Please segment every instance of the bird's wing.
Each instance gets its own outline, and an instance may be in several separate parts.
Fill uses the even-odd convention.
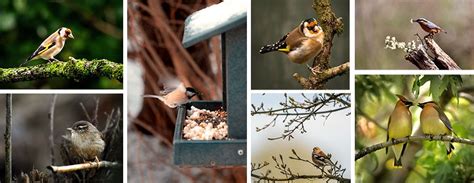
[[[165,99],[162,97],[164,96],[156,95],[147,94],[142,96],[145,98],[155,98],[161,100]]]
[[[453,129],[452,128],[451,124],[448,118],[440,107],[436,105],[435,107],[434,105],[434,107],[438,113],[438,115],[440,119],[449,130],[454,133]]]
[[[428,21],[427,23],[426,21],[427,26],[431,29],[437,29],[435,28],[442,29],[440,27],[432,22]]]
[[[44,40],[41,44],[36,50],[29,58],[30,59],[34,58],[35,56],[39,55],[55,46],[56,44],[56,42],[57,34],[55,33],[51,35],[45,40]]]
[[[289,49],[293,50],[301,45],[303,40],[307,39],[307,37],[305,37],[303,33],[298,30],[300,29],[294,29],[294,30],[287,34],[286,43],[287,45],[291,45],[291,48]]]

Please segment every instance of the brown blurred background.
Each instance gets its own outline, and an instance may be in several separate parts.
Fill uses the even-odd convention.
[[[34,168],[44,172],[48,172],[45,167],[51,165],[49,136],[50,134],[50,119],[47,117],[50,110],[52,95],[48,94],[13,94],[12,105],[13,109],[12,122],[12,173],[14,177],[19,178],[21,172],[29,173]],[[112,95],[64,94],[59,94],[56,100],[54,116],[55,161],[57,165],[62,165],[62,161],[59,152],[59,145],[62,141],[62,136],[69,132],[65,129],[72,126],[74,122],[88,119],[80,105],[81,102],[91,117],[94,112],[96,104],[96,99],[99,99],[98,116],[98,130],[104,130],[107,115],[114,109],[121,109],[123,105],[122,103],[123,99],[121,94]],[[5,130],[5,93],[0,96],[0,129],[3,137]],[[0,153],[0,162],[5,162],[4,142],[2,137]],[[4,177],[4,166],[0,166],[0,177]],[[121,149],[118,153],[122,154]]]
[[[149,0],[128,0],[128,51],[129,67],[129,79],[128,101],[129,105],[128,158],[128,182],[155,182],[159,180],[163,182],[246,182],[245,168],[241,167],[235,168],[214,169],[206,168],[180,168],[173,165],[172,160],[173,146],[172,141],[176,117],[176,109],[170,109],[159,101],[151,99],[142,100],[140,94],[159,94],[163,86],[159,81],[168,78],[178,78],[187,86],[191,86],[204,94],[199,100],[222,100],[221,40],[220,36],[216,36],[186,49],[181,45],[185,18],[196,11],[220,2],[216,0],[202,0],[180,1],[167,0],[161,1]]]
[[[418,24],[411,24],[409,20],[423,17],[433,22],[448,32],[447,34],[441,33],[435,36],[435,40],[446,53],[451,56],[462,69],[474,69],[474,48],[473,44],[474,36],[474,1],[470,0],[395,0],[357,0],[355,9],[356,19],[355,29],[356,69],[416,69],[415,66],[404,59],[406,53],[401,50],[394,50],[384,49],[385,46],[384,41],[387,36],[395,36],[398,41],[409,42],[407,41],[416,40],[415,33],[419,33],[422,36],[428,34],[422,30]]]

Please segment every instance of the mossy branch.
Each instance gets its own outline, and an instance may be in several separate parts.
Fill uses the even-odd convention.
[[[432,140],[437,141],[454,142],[466,144],[470,145],[474,145],[474,141],[473,140],[454,137],[452,136],[441,136],[437,135],[437,136],[424,135],[422,136],[411,136],[403,138],[395,139],[391,141],[386,142],[373,145],[369,147],[367,147],[358,151],[355,156],[355,160],[357,160],[371,153],[381,149],[387,147],[394,145],[411,141],[415,141]]]
[[[325,34],[324,44],[323,49],[318,56],[314,59],[313,64],[311,69],[312,73],[306,78],[297,73],[293,73],[293,78],[299,82],[305,89],[323,89],[328,81],[336,76],[341,75],[349,71],[349,62],[336,67],[330,68],[329,63],[331,54],[331,50],[333,46],[333,40],[334,36],[342,34],[344,25],[341,17],[336,17],[335,13],[333,12],[332,7],[330,0],[314,0],[312,6],[318,17],[321,26]],[[321,76],[324,76],[324,79],[321,79]]]
[[[116,63],[105,59],[96,59],[92,60],[80,59],[76,59],[72,57],[69,57],[69,61],[55,61],[44,64],[41,64],[33,66],[13,68],[0,68],[0,83],[10,83],[22,81],[27,81],[43,79],[55,77],[60,77],[70,79],[79,80],[92,77],[105,77],[123,82],[123,64]]]

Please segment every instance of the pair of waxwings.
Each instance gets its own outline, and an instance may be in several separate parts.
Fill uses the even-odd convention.
[[[436,103],[432,101],[417,104],[422,110],[420,117],[420,121],[422,130],[424,134],[431,135],[450,135],[454,133],[451,124],[449,120],[445,114],[442,110]],[[394,139],[406,137],[411,135],[412,131],[412,116],[409,107],[413,106],[413,102],[409,101],[404,97],[397,94],[398,100],[392,113],[390,116],[388,125],[387,134],[387,141]],[[395,155],[394,167],[401,167],[402,165],[401,158],[406,150],[407,142],[402,144],[398,144],[391,146],[391,147]],[[452,152],[454,150],[454,146],[449,142],[445,142],[446,146],[447,155],[449,156]],[[388,148],[386,148],[386,153],[388,152]]]

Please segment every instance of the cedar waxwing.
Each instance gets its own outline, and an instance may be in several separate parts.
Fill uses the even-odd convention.
[[[321,51],[323,47],[324,39],[325,34],[315,18],[311,18],[301,22],[299,26],[295,28],[284,36],[277,42],[274,44],[270,44],[262,47],[259,52],[262,54],[269,52],[278,51],[287,54],[289,60],[295,63],[301,64],[311,59],[317,55]]]
[[[399,138],[410,136],[412,132],[412,115],[408,108],[414,104],[410,101],[409,101],[404,97],[400,95],[396,95],[399,99],[396,104],[394,109],[390,116],[388,124],[387,135],[387,141]],[[402,167],[401,157],[402,157],[408,143],[403,144],[397,144],[391,146],[395,156],[394,167]],[[388,153],[388,148],[386,148],[386,153]]]
[[[74,37],[71,30],[67,28],[63,27],[62,27],[52,34],[45,40],[44,40],[34,53],[25,61],[22,65],[26,63],[31,60],[41,58],[45,60],[52,61],[58,60],[57,59],[53,57],[60,53],[64,46],[67,39],[70,38],[74,39]]]
[[[319,166],[319,167],[324,166],[328,163],[330,163],[331,154],[327,155],[318,147],[314,147],[313,149],[312,156],[312,160],[315,164]]]
[[[426,102],[417,104],[422,110],[420,116],[420,121],[422,130],[424,134],[431,135],[450,135],[453,133],[453,129],[449,120],[445,114],[439,106],[433,101]],[[447,154],[449,157],[453,150],[454,150],[454,146],[449,142],[445,142]]]
[[[200,95],[198,91],[197,91],[193,88],[189,87],[185,87],[184,84],[181,83],[177,88],[173,90],[168,93],[166,92],[162,92],[161,95],[145,95],[142,97],[149,98],[156,98],[160,100],[165,104],[171,108],[175,108],[180,105],[184,104],[190,101],[191,98],[197,95]]]

